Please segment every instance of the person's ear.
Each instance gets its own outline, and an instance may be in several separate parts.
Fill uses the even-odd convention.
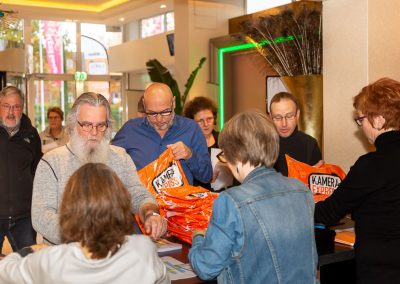
[[[380,115],[373,117],[373,128],[374,128],[379,131],[380,130],[382,130],[386,122],[385,118],[381,115]]]
[[[173,109],[175,109],[176,105],[176,98],[177,97],[173,96]]]
[[[300,109],[297,109],[296,114],[296,119],[298,122],[300,115]]]

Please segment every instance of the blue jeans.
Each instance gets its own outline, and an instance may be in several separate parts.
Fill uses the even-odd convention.
[[[14,221],[4,220],[0,220],[0,253],[3,246],[4,239],[6,236],[13,250],[16,251],[24,247],[32,245],[36,243],[36,233],[33,228],[31,221],[31,216],[23,218]]]

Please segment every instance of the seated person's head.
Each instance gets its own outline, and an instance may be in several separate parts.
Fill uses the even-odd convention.
[[[134,229],[130,195],[125,187],[114,171],[107,166],[103,164],[88,163],[77,170],[69,179],[64,192],[60,210],[60,219],[61,235],[64,243],[79,242],[81,246],[87,248],[93,259],[98,259],[105,258],[110,252],[112,256],[124,242],[125,236],[133,233]]]
[[[211,135],[213,128],[216,122],[217,112],[217,108],[212,100],[205,97],[199,96],[201,97],[196,97],[185,105],[183,112],[183,115],[196,121],[199,125],[205,137]]]
[[[279,136],[285,138],[290,136],[294,131],[296,129],[300,114],[299,103],[296,97],[289,93],[285,92],[281,92],[273,96],[270,105],[270,114],[274,124],[279,134]]]
[[[223,151],[224,157],[229,167],[236,179],[242,182],[244,178],[241,174],[242,166],[247,164],[252,167],[264,166],[267,167],[272,167],[277,159],[279,150],[279,136],[270,118],[265,114],[257,112],[252,112],[248,111],[237,114],[227,122],[219,136],[219,146]]]

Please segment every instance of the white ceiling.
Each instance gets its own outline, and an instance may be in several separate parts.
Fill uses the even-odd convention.
[[[71,20],[84,22],[103,23],[111,25],[121,24],[120,18],[124,18],[126,22],[145,17],[150,13],[156,14],[173,9],[172,4],[173,0],[37,0],[0,0],[0,8],[6,10],[12,10],[17,12],[17,17],[27,19],[67,20]],[[167,8],[163,9],[159,8],[161,4],[166,4]],[[109,9],[108,6],[114,6]],[[59,7],[54,8],[55,5]]]

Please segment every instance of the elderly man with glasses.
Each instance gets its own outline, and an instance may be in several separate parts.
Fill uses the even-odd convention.
[[[42,155],[39,135],[36,129],[32,125],[28,117],[23,113],[24,97],[21,91],[17,87],[9,86],[0,91],[0,97],[0,253],[6,236],[14,251],[26,246],[30,246],[36,242],[36,234],[32,227],[31,220],[31,203],[33,179],[37,165]]]
[[[190,119],[179,116],[174,114],[175,102],[175,98],[167,85],[160,83],[152,83],[145,91],[143,101],[146,117],[129,120],[119,131],[112,142],[115,145],[125,148],[139,170],[154,160],[158,158],[160,154],[168,148],[171,149],[175,160],[179,160],[189,183],[193,185],[193,179],[206,183],[210,181],[212,177],[212,167],[206,141],[197,123]]]
[[[280,151],[279,152],[278,158],[274,166],[276,170],[286,176],[288,175],[288,169],[285,156],[286,153],[291,157],[301,162],[311,165],[319,166],[323,164],[321,152],[316,139],[298,130],[297,126],[300,116],[299,103],[296,97],[289,93],[285,92],[280,92],[273,97],[270,104],[270,115],[280,137],[279,146]]]
[[[138,178],[135,165],[123,149],[109,144],[112,126],[111,110],[108,101],[100,94],[89,92],[78,97],[67,117],[67,127],[70,137],[69,142],[65,145],[47,153],[39,163],[34,181],[32,203],[32,220],[34,228],[41,234],[47,242],[54,244],[62,243],[59,224],[59,207],[66,183],[70,176],[80,167],[88,162],[104,163],[114,170],[127,188],[132,198],[132,208],[134,213],[138,213],[147,233],[156,239],[165,234],[166,230],[166,221],[159,216],[157,203]]]

